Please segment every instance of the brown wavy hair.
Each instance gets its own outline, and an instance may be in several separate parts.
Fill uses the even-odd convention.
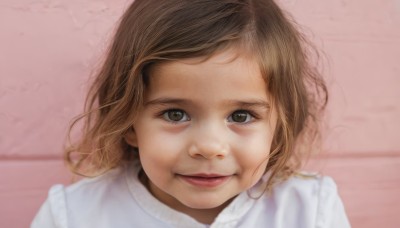
[[[120,165],[123,161],[139,159],[135,150],[124,141],[124,135],[130,130],[142,106],[148,81],[146,71],[149,66],[162,62],[195,57],[209,57],[218,51],[233,47],[244,47],[255,56],[278,114],[278,119],[266,170],[271,172],[270,178],[267,184],[270,188],[277,177],[288,177],[296,172],[304,160],[304,155],[310,154],[319,137],[319,117],[326,105],[328,98],[326,86],[320,74],[309,59],[315,56],[315,49],[299,30],[294,22],[273,0],[135,0],[126,11],[119,22],[113,41],[107,52],[106,57],[88,93],[84,113],[74,120],[69,130],[69,136],[78,123],[83,122],[82,137],[77,141],[68,140],[65,152],[65,160],[74,173],[85,176],[95,176]]]

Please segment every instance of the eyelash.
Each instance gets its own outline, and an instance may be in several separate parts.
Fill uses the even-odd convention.
[[[190,121],[191,119],[190,117],[184,110],[180,109],[166,109],[168,110],[164,110],[157,115],[158,116],[167,121],[174,124],[178,124],[184,122]],[[228,118],[228,122],[231,122],[239,124],[245,124],[253,122],[255,120],[259,119],[259,116],[254,112],[249,110],[239,109],[240,110],[236,110],[229,115]],[[241,113],[243,113],[247,115],[246,117],[246,121],[242,122],[237,122],[232,119],[232,117],[236,112],[236,114]],[[183,115],[181,119],[177,120],[172,120],[170,115],[169,117],[170,112],[179,112],[183,113]],[[186,119],[184,120],[182,122],[182,119]],[[249,120],[247,119],[250,118]]]

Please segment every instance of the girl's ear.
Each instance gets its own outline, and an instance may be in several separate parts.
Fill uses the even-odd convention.
[[[133,147],[138,147],[137,138],[136,133],[133,127],[133,125],[126,133],[124,136],[124,138],[127,143],[128,144]]]

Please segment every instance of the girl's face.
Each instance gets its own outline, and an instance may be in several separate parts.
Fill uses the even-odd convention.
[[[149,71],[150,83],[146,94],[145,105],[134,125],[134,132],[129,133],[126,137],[127,142],[133,146],[138,147],[142,166],[149,179],[149,189],[156,198],[173,208],[180,211],[224,207],[237,195],[253,186],[261,177],[265,170],[276,123],[276,113],[271,107],[265,83],[255,60],[232,49],[216,54],[204,62],[194,58],[165,63],[155,66]]]

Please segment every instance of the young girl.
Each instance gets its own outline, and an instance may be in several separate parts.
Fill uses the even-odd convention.
[[[65,158],[73,172],[89,177],[68,187],[57,185],[50,189],[48,197],[32,223],[33,228],[58,227],[62,228],[113,227],[246,227],[299,228],[322,227],[345,228],[350,226],[333,180],[328,177],[307,175],[298,171],[305,155],[311,153],[312,144],[318,136],[317,121],[327,101],[326,88],[320,76],[309,63],[309,45],[278,6],[271,0],[135,0],[123,16],[105,61],[89,93],[85,114],[77,119],[85,122],[82,139],[67,149]]]

